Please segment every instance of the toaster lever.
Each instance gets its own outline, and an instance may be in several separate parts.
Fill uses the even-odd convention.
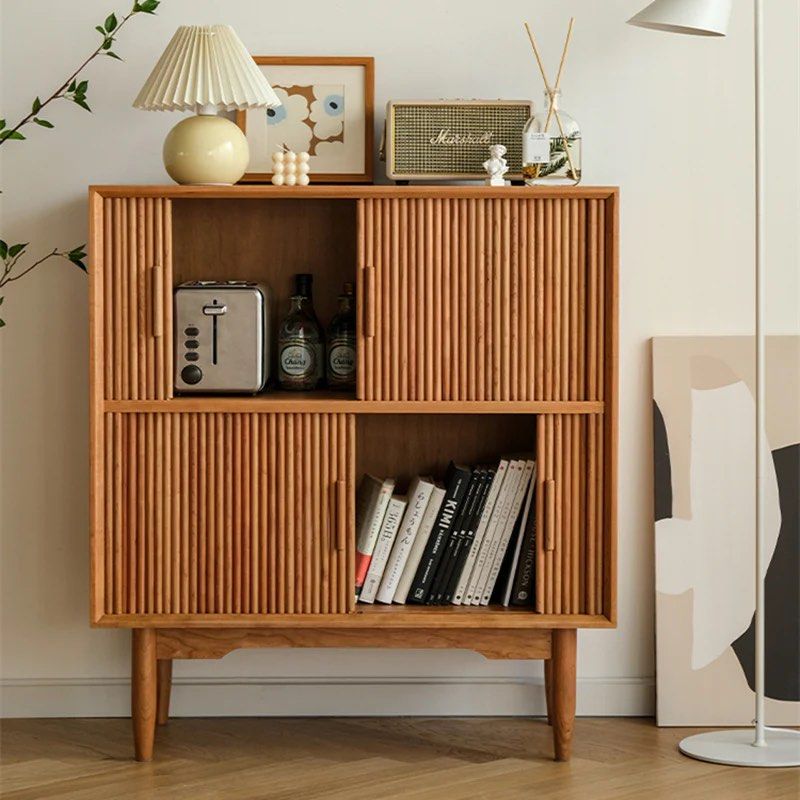
[[[227,307],[224,305],[205,305],[203,308],[203,313],[206,315],[215,316],[224,315],[227,311]]]

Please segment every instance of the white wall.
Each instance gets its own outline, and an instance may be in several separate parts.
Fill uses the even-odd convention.
[[[730,36],[723,40],[671,37],[624,25],[645,0],[507,0],[490,5],[476,0],[307,0],[303,3],[266,3],[255,0],[164,0],[157,18],[135,18],[115,48],[127,62],[103,61],[86,71],[92,115],[65,103],[48,112],[56,130],[29,130],[29,141],[2,146],[3,238],[32,242],[35,252],[86,241],[86,186],[91,183],[163,183],[160,142],[177,117],[133,111],[131,100],[178,23],[229,22],[254,54],[373,54],[376,59],[376,106],[403,97],[541,97],[540,82],[520,22],[533,22],[549,65],[556,63],[568,16],[575,13],[578,23],[565,77],[563,105],[584,125],[584,182],[622,186],[619,629],[580,633],[579,713],[649,713],[653,694],[653,565],[650,450],[650,371],[647,342],[654,334],[745,334],[752,326],[752,25],[747,0],[737,2]],[[88,629],[87,464],[87,288],[85,276],[63,262],[36,271],[6,292],[2,349],[2,672],[6,715],[122,714],[126,711],[129,638],[125,632]],[[541,709],[538,663],[492,662],[466,652],[248,651],[214,662],[182,662],[176,667],[178,713],[523,713]],[[770,0],[767,11],[771,292],[770,313],[775,330],[798,330],[798,70],[798,0]],[[96,43],[92,29],[112,8],[111,0],[6,2],[2,2],[2,112],[11,121],[25,114],[34,95],[45,95]]]

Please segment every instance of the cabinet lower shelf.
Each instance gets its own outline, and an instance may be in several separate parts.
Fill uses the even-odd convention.
[[[92,623],[97,627],[210,628],[239,628],[248,627],[286,629],[366,630],[397,629],[502,629],[506,630],[592,628],[613,628],[615,624],[604,615],[572,614],[537,614],[526,608],[513,609],[500,606],[431,608],[422,606],[373,606],[361,605],[349,613],[341,614],[104,614]]]

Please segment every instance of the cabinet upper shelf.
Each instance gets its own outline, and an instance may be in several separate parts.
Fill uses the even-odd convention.
[[[305,187],[279,187],[271,185],[197,186],[164,185],[97,185],[89,187],[89,192],[105,198],[122,197],[154,197],[172,199],[194,198],[201,199],[267,199],[271,198],[314,199],[342,199],[423,197],[465,199],[475,198],[542,199],[556,198],[567,199],[605,199],[618,195],[618,188],[605,186],[549,187],[489,187],[481,185],[421,185],[405,186],[383,185],[312,185]]]

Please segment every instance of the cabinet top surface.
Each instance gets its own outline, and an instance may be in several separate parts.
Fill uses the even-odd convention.
[[[105,197],[155,197],[173,199],[191,198],[202,199],[256,199],[279,198],[306,199],[417,198],[566,199],[605,199],[618,195],[618,187],[601,186],[551,187],[491,187],[479,185],[436,185],[404,186],[382,185],[313,185],[306,187],[279,187],[268,184],[250,185],[220,186],[140,185],[95,185],[89,187],[90,193]]]

